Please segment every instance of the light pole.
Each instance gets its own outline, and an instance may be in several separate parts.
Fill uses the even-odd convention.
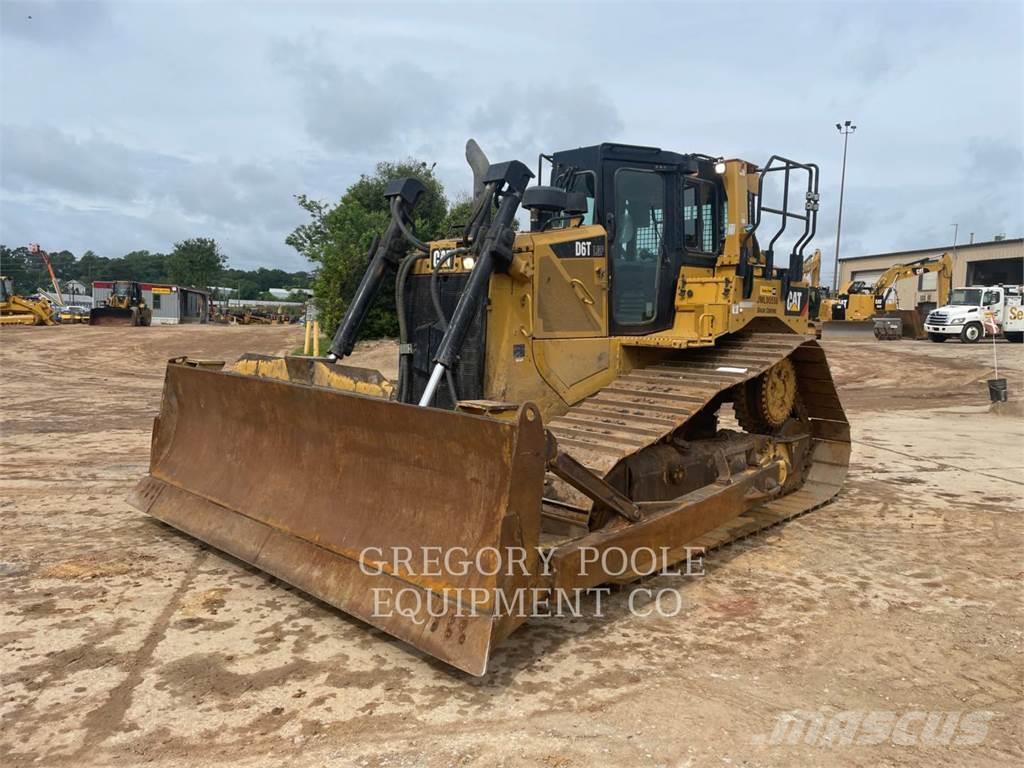
[[[953,264],[955,269],[957,261],[957,251],[958,229],[958,223],[954,223],[951,225],[954,229],[954,234],[952,250],[953,250]]]
[[[839,269],[838,265],[840,249],[841,228],[844,194],[848,139],[849,135],[855,131],[857,126],[851,124],[851,120],[847,120],[842,124],[836,122],[836,128],[844,137],[844,143],[839,206],[835,252],[835,258],[833,274],[833,292],[838,291],[838,273]]]

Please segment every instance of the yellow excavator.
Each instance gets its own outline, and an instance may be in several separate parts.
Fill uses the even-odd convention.
[[[51,326],[57,324],[54,318],[54,308],[46,298],[33,299],[16,294],[12,277],[0,276],[0,326],[16,325],[27,326],[44,325]]]
[[[851,339],[876,337],[881,340],[908,338],[920,340],[926,338],[921,308],[900,310],[896,284],[901,280],[936,272],[937,306],[944,306],[952,286],[953,263],[949,253],[936,257],[926,257],[891,267],[884,271],[873,284],[860,280],[851,280],[841,289],[835,298],[825,299],[821,304],[822,334],[825,339],[847,338]]]
[[[820,328],[821,322],[820,315],[822,302],[829,297],[829,287],[820,285],[821,271],[821,249],[815,249],[814,253],[805,259],[803,265],[803,280],[808,284],[808,316],[810,328],[815,332],[816,336],[820,338]]]
[[[423,243],[414,229],[414,208],[427,191],[417,179],[396,179],[386,188],[392,218],[369,252],[367,269],[324,358],[243,355],[231,364],[181,357],[170,361],[153,433],[150,470],[131,494],[136,507],[468,673],[483,675],[494,648],[532,615],[550,615],[555,605],[586,606],[600,584],[627,583],[687,558],[693,548],[713,548],[823,505],[840,492],[850,457],[850,430],[821,346],[808,333],[808,285],[802,280],[803,252],[815,232],[818,204],[818,167],[773,155],[765,164],[621,144],[602,144],[539,156],[550,166],[549,185],[530,185],[534,173],[520,161],[491,163],[471,140],[466,155],[474,174],[474,206],[468,222],[453,238]],[[398,381],[343,363],[355,347],[361,326],[388,275],[394,274],[400,333]],[[779,178],[783,204],[763,198],[765,181]],[[794,241],[778,261],[773,249],[783,236]],[[529,213],[529,231],[516,231],[519,210]]]

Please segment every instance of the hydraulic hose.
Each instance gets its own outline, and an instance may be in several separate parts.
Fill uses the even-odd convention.
[[[398,398],[400,402],[407,402],[411,399],[412,367],[413,354],[412,352],[405,305],[405,289],[409,273],[412,267],[419,258],[414,255],[409,255],[401,262],[396,277],[396,310],[399,327],[400,350],[399,355],[398,384]]]
[[[503,197],[494,220],[488,228],[480,243],[476,245],[477,261],[470,275],[467,285],[460,298],[446,332],[437,351],[431,376],[419,402],[420,406],[425,407],[430,405],[441,378],[454,366],[473,318],[477,306],[486,296],[491,276],[500,263],[504,264],[511,260],[515,233],[512,226],[522,193],[512,192]]]
[[[391,181],[385,190],[385,195],[389,200],[391,219],[383,236],[375,238],[370,250],[366,269],[330,345],[330,357],[335,360],[342,359],[352,353],[360,330],[371,308],[386,275],[400,264],[406,254],[406,241],[411,242],[418,247],[424,245],[409,232],[404,216],[410,215],[417,201],[426,190],[421,182],[413,178],[404,178]]]
[[[432,269],[430,281],[430,291],[432,303],[440,326],[443,333],[447,333],[449,324],[444,312],[440,297],[439,278],[439,272],[442,266],[452,260],[455,256],[468,252],[469,248],[461,247],[453,249],[439,259]],[[457,391],[453,375],[450,369],[445,369],[445,378],[453,404],[458,400]]]
[[[430,290],[433,306],[442,332],[447,332],[448,328],[448,320],[444,313],[440,298],[439,277],[439,273],[441,268],[456,256],[469,252],[469,248],[461,247],[452,250],[438,260],[431,272]]]
[[[401,232],[408,242],[418,250],[424,253],[429,253],[429,248],[427,244],[417,238],[413,232],[408,228],[407,224],[404,220],[400,199],[396,197],[391,200],[391,215],[398,225]]]

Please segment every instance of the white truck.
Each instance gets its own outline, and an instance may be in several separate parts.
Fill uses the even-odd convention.
[[[955,336],[967,343],[975,343],[987,335],[1003,335],[1009,342],[1020,343],[1024,340],[1024,307],[1022,303],[1022,286],[972,286],[954,289],[951,293],[949,303],[930,312],[925,321],[925,329],[931,342],[942,342]]]

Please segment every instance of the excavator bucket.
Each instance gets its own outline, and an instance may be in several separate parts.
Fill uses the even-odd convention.
[[[889,322],[890,331],[887,336],[883,333],[883,338],[899,338],[915,340],[922,340],[927,338],[922,317],[916,309],[910,310],[895,310],[887,312],[882,318],[876,318],[876,326],[879,319]]]
[[[490,649],[524,620],[499,609],[505,596],[523,588],[536,571],[546,447],[540,414],[533,404],[524,404],[507,420],[415,407],[359,392],[388,393],[385,379],[375,372],[333,365],[307,358],[271,358],[249,355],[226,369],[219,363],[175,359],[168,364],[160,412],[153,429],[150,472],[133,491],[132,502],[143,511],[204,542],[289,583],[447,663],[477,676],[485,673]],[[510,551],[523,566],[498,567]]]

